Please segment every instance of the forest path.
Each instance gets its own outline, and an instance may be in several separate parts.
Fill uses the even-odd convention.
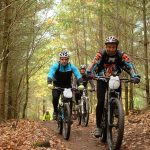
[[[101,142],[99,141],[101,140],[94,137],[95,121],[94,117],[90,116],[90,119],[89,124],[87,127],[77,126],[76,122],[74,120],[74,122],[71,129],[71,135],[68,141],[64,140],[62,135],[59,135],[57,132],[57,126],[56,121],[46,122],[43,124],[49,128],[49,130],[53,131],[57,137],[65,146],[67,150],[106,150],[108,145]],[[125,126],[124,139],[122,145],[121,150],[150,150],[150,112],[145,115],[146,114],[133,114],[127,117],[126,116]]]

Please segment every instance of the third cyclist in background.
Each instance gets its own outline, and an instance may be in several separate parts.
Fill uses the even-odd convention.
[[[80,73],[82,77],[83,84],[84,88],[88,89],[87,88],[88,82],[89,82],[91,87],[91,91],[95,91],[95,86],[93,80],[88,78],[87,74],[86,73],[86,65],[82,64],[79,69]],[[76,91],[75,94],[75,98],[77,106],[79,102],[77,102],[81,99],[82,93],[82,91]],[[79,86],[79,83],[77,79],[75,78],[73,82],[73,87],[75,88]]]

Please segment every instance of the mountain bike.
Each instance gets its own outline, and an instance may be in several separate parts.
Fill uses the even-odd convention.
[[[68,140],[70,136],[71,126],[71,106],[72,96],[72,92],[71,88],[66,88],[56,87],[53,89],[57,89],[61,91],[61,99],[58,106],[58,114],[57,118],[58,132],[59,134],[63,134],[64,139]]]
[[[81,100],[79,100],[78,113],[77,120],[78,118],[78,125],[81,125],[86,127],[88,125],[89,117],[89,99],[87,93],[88,92],[87,88],[84,88],[83,91],[81,98]]]
[[[77,125],[81,125],[86,127],[88,125],[89,117],[89,108],[90,110],[89,105],[89,100],[87,92],[89,91],[92,92],[94,91],[86,88],[85,87],[82,91],[82,95],[80,100],[79,101],[78,99],[79,103],[77,106],[75,101],[74,99],[76,98],[73,98],[73,103],[72,116],[73,120],[76,120],[77,118]],[[80,91],[76,89],[75,91],[77,92],[81,92],[81,89]]]
[[[106,95],[104,107],[101,124],[101,130],[102,128],[101,134],[101,138],[100,138],[102,142],[106,142],[107,140],[109,150],[119,150],[121,146],[123,138],[124,132],[124,112],[121,100],[120,99],[120,92],[117,92],[116,89],[118,89],[120,87],[121,81],[130,82],[132,81],[128,79],[122,79],[118,77],[120,76],[115,76],[105,77],[97,76],[93,79],[98,80],[104,80],[109,83],[108,84],[107,94]]]

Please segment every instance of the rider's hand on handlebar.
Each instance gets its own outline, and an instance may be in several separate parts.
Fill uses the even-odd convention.
[[[48,84],[48,88],[51,89],[53,89],[53,85],[52,84]]]
[[[140,81],[140,76],[137,74],[135,74],[135,75],[131,77],[131,81],[135,84],[138,84]]]
[[[93,74],[90,72],[88,72],[87,75],[88,79],[94,79],[95,78],[95,74]]]
[[[82,84],[78,86],[78,90],[83,90],[84,88],[84,86]]]

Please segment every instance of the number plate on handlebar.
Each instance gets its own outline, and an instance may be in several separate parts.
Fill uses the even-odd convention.
[[[119,76],[115,76],[114,78],[114,76],[110,76],[109,83],[109,88],[112,89],[118,89],[120,85],[120,81]]]
[[[69,89],[65,88],[63,92],[63,96],[66,98],[72,98],[72,93],[71,89]]]

